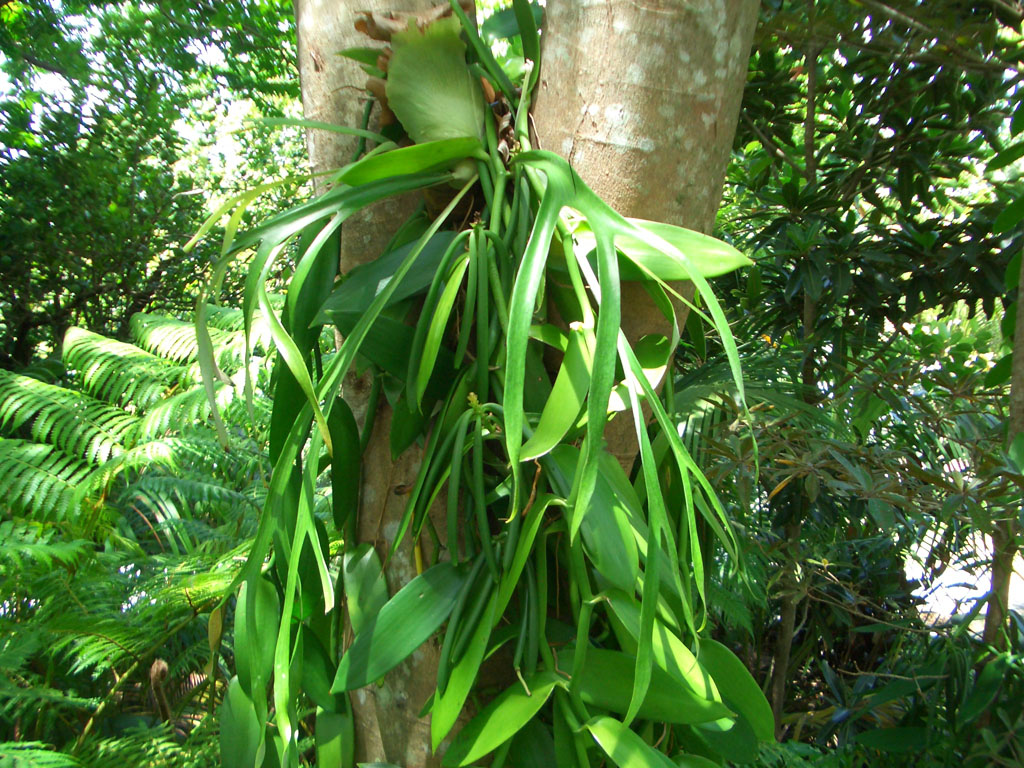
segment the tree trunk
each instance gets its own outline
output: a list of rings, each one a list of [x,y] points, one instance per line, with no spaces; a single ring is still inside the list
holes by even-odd
[[[1014,569],[1014,561],[1020,546],[1020,526],[1016,509],[1012,507],[1006,510],[1004,519],[995,521],[992,533],[992,567],[991,586],[983,634],[983,643],[1003,651],[1006,646],[1006,620],[1009,604],[1009,592]],[[1024,257],[1022,257],[1017,289],[1017,312],[1014,330],[1009,419],[1007,441],[1008,449],[1012,446],[1016,438],[1024,432],[1024,310]]]
[[[543,39],[545,60],[535,114],[542,147],[566,155],[589,184],[620,212],[709,231],[714,223],[738,113],[758,6],[756,0],[713,2],[632,4],[618,1],[588,5],[550,0]],[[420,9],[432,3],[363,1],[295,0],[304,109],[306,118],[352,125],[361,120],[365,77],[355,64],[335,55],[345,47],[367,44],[353,29],[356,9]],[[357,719],[357,760],[421,766],[440,762],[429,755],[429,726],[416,716],[433,689],[437,658],[437,647],[429,643],[385,679],[384,684],[360,690],[352,697]],[[386,546],[404,504],[400,489],[414,479],[420,458],[415,447],[392,463],[388,443],[389,414],[385,407],[378,416],[366,456],[360,519],[360,537]],[[380,211],[374,213],[372,229],[346,224],[342,241],[343,270],[380,253]],[[340,166],[349,160],[355,142],[331,134],[312,132],[307,141],[314,170]],[[413,555],[408,544],[389,562],[387,578],[391,594],[414,575]],[[623,320],[633,335],[661,329],[632,297],[625,294]],[[359,415],[359,383],[348,382],[345,395]]]
[[[588,3],[550,2],[546,10],[541,73],[534,112],[539,147],[565,156],[587,184],[622,215],[660,221],[710,233],[715,221],[739,113],[759,4],[754,0],[634,3],[621,0]],[[663,317],[655,308],[639,283],[625,283],[622,288],[622,326],[631,341],[650,333],[669,334]],[[628,473],[638,449],[632,420],[627,415],[613,420],[606,431],[607,445]],[[681,293],[692,295],[692,286],[677,286]],[[685,321],[685,308],[679,308],[680,325]]]
[[[354,27],[360,11],[421,11],[435,4],[427,0],[372,0],[347,3],[334,0],[294,0],[304,115],[308,119],[350,126],[360,125],[368,98],[365,88],[366,76],[357,63],[337,54],[346,48],[376,45]],[[386,677],[382,685],[360,689],[351,697],[357,732],[356,762],[389,762],[405,766],[431,766],[429,721],[417,715],[432,693],[438,661],[438,646],[428,643]],[[404,508],[405,497],[400,490],[414,483],[420,462],[420,450],[415,446],[392,462],[389,441],[391,409],[383,403],[376,414],[367,414],[371,380],[352,373],[344,381],[343,394],[359,421],[373,420],[373,433],[364,457],[358,532],[361,541],[373,541],[382,562],[389,563],[385,573],[389,594],[393,594],[416,575],[414,551],[408,538],[390,561],[386,555]],[[408,202],[390,199],[347,221],[342,230],[340,266],[343,273],[380,254],[397,225],[408,215]],[[314,172],[337,168],[351,161],[358,142],[355,138],[319,129],[306,132],[310,163]]]

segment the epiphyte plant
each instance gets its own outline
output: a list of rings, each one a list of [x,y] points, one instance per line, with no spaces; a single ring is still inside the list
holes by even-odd
[[[360,156],[333,174],[326,191],[241,233],[237,228],[251,193],[232,201],[204,227],[231,212],[212,293],[232,258],[252,253],[243,304],[248,320],[258,307],[268,319],[279,356],[271,430],[272,477],[257,534],[240,575],[234,634],[235,669],[220,716],[224,765],[296,765],[309,760],[311,736],[319,765],[355,765],[353,691],[377,684],[439,632],[434,696],[413,704],[430,716],[430,748],[443,753],[443,765],[503,764],[517,738],[536,746],[537,765],[704,765],[752,758],[774,730],[771,713],[757,684],[728,649],[700,635],[705,613],[704,559],[697,521],[715,533],[720,552],[738,567],[733,529],[711,487],[679,438],[671,392],[658,394],[680,336],[676,306],[686,305],[716,331],[729,358],[737,393],[743,392],[735,341],[707,279],[744,266],[748,260],[724,242],[676,226],[621,217],[590,190],[563,158],[531,147],[528,114],[539,71],[540,46],[534,8],[517,0],[508,14],[529,66],[504,72],[458,3],[418,17],[367,14],[362,27],[391,42],[389,53],[348,52],[363,62],[397,123],[381,131],[297,122],[361,137]],[[392,408],[390,447],[395,457],[416,444],[423,454],[414,484],[403,490],[404,512],[387,544],[359,540],[361,462],[382,392]],[[431,191],[376,259],[338,276],[338,234],[346,219],[379,200],[414,191]],[[620,284],[639,280],[665,316],[666,335],[627,339],[621,328]],[[604,425],[618,412],[634,424],[640,455],[631,478],[604,447]],[[361,429],[341,390],[342,379],[355,368],[372,372],[371,404]],[[382,574],[404,540],[413,542],[417,574],[389,598]],[[295,260],[283,311],[270,307],[266,281],[286,253]],[[504,691],[478,701],[474,687],[486,658],[506,671]],[[330,518],[316,515],[315,491],[328,482],[333,490]],[[332,353],[321,351],[320,330],[333,324],[343,340]],[[698,297],[691,302],[676,289],[686,279]]]

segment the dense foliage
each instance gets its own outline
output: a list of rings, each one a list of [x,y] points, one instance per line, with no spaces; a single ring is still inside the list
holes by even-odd
[[[922,625],[918,599],[947,568],[983,569],[989,560],[980,536],[1017,517],[1021,468],[1009,423],[1009,377],[1021,247],[1019,166],[1024,115],[1019,103],[1020,9],[1005,5],[915,4],[777,3],[766,9],[753,56],[721,227],[758,265],[732,284],[734,332],[750,341],[742,351],[760,473],[750,472],[753,448],[727,433],[736,408],[717,388],[715,343],[694,335],[685,358],[704,366],[679,378],[681,396],[705,402],[705,414],[693,425],[706,448],[711,476],[744,476],[729,510],[748,532],[748,558],[758,573],[758,600],[722,603],[722,629],[752,667],[772,677],[771,694],[781,733],[843,747],[841,764],[877,764],[891,751],[893,764],[904,764],[906,751],[926,754],[936,764],[998,764],[1019,759],[1014,701],[1023,679],[1019,655],[993,657],[962,627],[942,631]],[[923,583],[907,582],[906,558],[919,556]],[[1005,627],[985,641],[1007,649]],[[986,609],[982,599],[962,609],[973,617]],[[998,693],[1007,706],[983,713]],[[1017,630],[1009,630],[1009,648],[1020,652]]]
[[[299,126],[222,136],[242,124],[247,96],[266,114],[289,113],[295,91],[288,3],[0,2],[5,103],[0,122],[0,331],[0,761],[41,765],[172,765],[351,764],[355,725],[348,692],[385,676],[434,634],[438,659],[431,731],[452,764],[470,764],[494,749],[495,765],[647,765],[755,763],[766,766],[1018,765],[1024,757],[1024,619],[1015,611],[982,639],[983,598],[952,616],[923,614],[920,595],[955,566],[988,580],[986,533],[1018,546],[1024,441],[1015,441],[1009,405],[1022,234],[1021,6],[1015,2],[764,2],[718,233],[755,264],[704,283],[681,335],[616,349],[616,273],[645,280],[664,299],[662,279],[727,273],[711,263],[736,252],[670,228],[634,228],[606,209],[556,157],[530,151],[526,119],[537,40],[525,2],[481,27],[485,40],[509,39],[498,66],[485,45],[457,43],[454,20],[397,35],[387,73],[374,53],[351,51],[378,78],[399,121],[382,136],[362,134],[376,149],[336,174],[334,191],[271,217],[292,203]],[[372,378],[372,401],[391,404],[390,451],[423,454],[389,558],[358,538],[358,474],[375,423],[358,424],[335,387],[348,368]],[[378,259],[336,281],[337,226],[355,209],[396,192],[432,187],[432,192]],[[599,448],[606,403],[628,415],[644,399],[656,410],[631,473]],[[382,575],[401,548],[416,555],[410,586],[390,598]],[[182,248],[210,209],[237,217],[193,250]],[[190,314],[200,290],[240,309],[204,305],[198,341]],[[485,657],[502,669],[479,698],[473,684]],[[428,89],[415,84],[442,56],[447,75]],[[446,103],[441,122],[423,114],[428,91]],[[496,92],[486,107],[465,63]],[[250,271],[244,293],[231,261]]]
[[[0,480],[5,512],[0,528],[0,624],[1,756],[34,765],[109,765],[112,760],[132,764],[216,765],[216,731],[207,715],[219,699],[217,684],[225,610],[219,600],[237,570],[241,542],[253,533],[267,470],[264,388],[268,369],[258,377],[254,414],[247,412],[241,386],[217,385],[217,400],[232,428],[227,452],[208,423],[211,406],[199,379],[199,348],[192,325],[163,316],[138,314],[131,321],[136,346],[72,327],[65,336],[63,363],[38,364],[18,374],[0,370]],[[240,310],[209,309],[215,360],[226,374],[238,374],[246,348]],[[250,337],[256,350],[270,349],[266,326],[260,323]]]
[[[284,175],[297,169],[298,135],[244,133],[233,140],[215,135],[232,129],[244,99],[251,99],[268,115],[294,108],[294,38],[289,21],[290,4],[279,2],[188,3],[52,2],[20,0],[0,5],[0,244],[0,269],[6,289],[0,303],[0,361],[6,366],[27,364],[40,350],[58,351],[65,331],[75,323],[125,340],[133,313],[146,310],[180,311],[194,304],[195,274],[203,270],[210,257],[202,251],[188,255],[181,249],[208,211],[203,189],[257,183],[265,178],[265,168],[277,166]],[[222,161],[224,152],[241,155],[250,162]]]

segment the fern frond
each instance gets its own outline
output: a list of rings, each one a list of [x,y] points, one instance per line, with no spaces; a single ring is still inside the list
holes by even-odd
[[[140,413],[158,401],[170,395],[179,387],[192,387],[196,383],[191,379],[188,369],[152,354],[138,347],[77,328],[70,328],[65,336],[63,351],[65,363],[69,369],[80,373],[83,389],[95,397]]]
[[[76,673],[122,667],[140,657],[149,648],[149,639],[133,623],[122,618],[64,614],[49,618],[46,629],[54,636],[53,647],[55,651],[64,653],[71,662],[71,673]]]
[[[5,768],[82,768],[82,764],[72,756],[61,752],[54,751],[53,747],[43,742],[0,742],[0,767]]]
[[[238,506],[252,503],[243,494],[215,482],[199,479],[165,476],[145,476],[131,486],[133,497],[141,500],[161,498],[166,499],[177,497],[181,506],[189,505],[188,517],[198,505],[211,505]]]
[[[79,561],[92,551],[92,543],[82,540],[62,540],[54,537],[55,531],[52,527],[35,522],[5,520],[0,523],[0,561],[20,571],[24,571],[33,566],[49,569],[57,564],[70,565]],[[0,645],[0,669],[4,666],[4,647]]]
[[[30,711],[45,705],[53,705],[63,708],[78,710],[93,710],[98,702],[95,698],[76,696],[47,685],[43,680],[27,680],[18,685],[0,675],[0,715],[17,717],[26,710]],[[0,760],[0,766],[6,765]]]
[[[192,736],[183,744],[179,744],[170,727],[164,723],[150,727],[136,727],[109,738],[88,740],[77,756],[80,762],[71,764],[83,768],[107,768],[112,765],[161,768],[213,768],[220,765],[218,741],[209,734]]]
[[[13,436],[17,430],[24,428],[34,442],[51,444],[68,454],[80,457],[93,464],[98,464],[121,452],[126,433],[134,426],[138,418],[85,394],[42,382],[32,378],[0,370],[0,429]]]
[[[66,370],[61,359],[53,357],[36,360],[24,368],[18,369],[20,374],[46,383],[55,384],[65,376]]]
[[[205,541],[217,540],[222,546],[233,539],[228,532],[218,535],[215,527],[231,523],[230,527],[237,530],[237,520],[246,513],[254,515],[260,510],[245,495],[206,478],[183,477],[160,474],[148,473],[131,484],[117,500],[117,507],[134,509],[144,521],[152,534],[164,537],[158,540],[162,549],[164,540],[172,552],[190,552]]]
[[[244,331],[244,314],[241,309],[214,305],[207,305],[207,322],[210,327],[226,331],[239,332]],[[250,335],[250,345],[253,350],[261,349],[265,351],[274,349],[269,324],[258,309],[253,316]],[[280,311],[284,305],[286,297],[282,294],[269,294],[270,302],[275,311]]]
[[[187,452],[187,445],[177,437],[142,443],[121,453],[89,472],[83,477],[76,490],[76,498],[80,501],[95,495],[105,495],[116,478],[129,471],[141,471],[153,465],[164,467],[173,471],[180,471],[179,455],[183,452]]]
[[[53,447],[23,440],[0,438],[0,506],[13,516],[45,521],[62,520],[68,518],[74,510],[74,490],[91,472],[89,465]]]
[[[137,313],[131,317],[131,331],[139,346],[160,357],[185,365],[189,365],[198,362],[198,348],[194,324],[161,315]],[[244,331],[224,330],[213,327],[209,331],[218,367],[228,373],[235,371],[242,365],[245,354]]]
[[[211,410],[205,391],[200,387],[175,394],[152,405],[136,424],[131,436],[131,442],[137,444],[185,431],[206,423],[210,416]],[[216,384],[218,408],[225,409],[235,398],[234,388],[221,384]]]

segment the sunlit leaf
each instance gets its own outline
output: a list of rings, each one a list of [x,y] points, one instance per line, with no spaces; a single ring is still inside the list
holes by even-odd
[[[610,717],[595,717],[583,726],[591,733],[595,740],[616,765],[620,768],[676,768],[675,764],[662,753],[650,746],[636,733],[620,722]]]
[[[525,682],[530,692],[517,682],[498,696],[472,719],[458,734],[443,758],[442,765],[448,767],[469,765],[494,750],[521,729],[544,705],[556,685],[564,684],[564,679],[551,672],[542,672]]]
[[[374,615],[365,624],[340,662],[332,690],[336,692],[358,688],[377,680],[408,657],[431,636],[450,614],[466,575],[465,570],[444,562],[429,569],[409,582]]]

